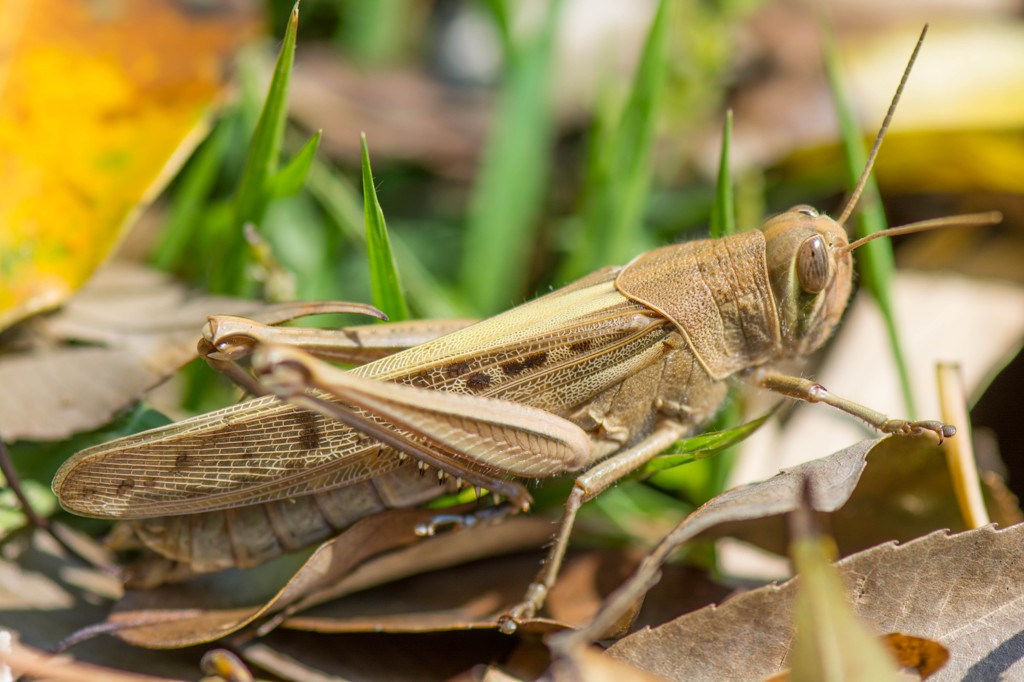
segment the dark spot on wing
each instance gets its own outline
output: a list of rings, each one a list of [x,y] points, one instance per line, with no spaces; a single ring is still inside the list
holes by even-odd
[[[590,349],[592,344],[591,340],[584,340],[571,344],[569,347],[570,352],[574,354],[580,354],[585,352]]]
[[[462,375],[470,369],[470,364],[467,360],[458,362],[452,363],[444,367],[444,371],[446,378],[453,379]]]
[[[507,376],[516,376],[523,372],[526,368],[524,362],[509,362],[501,365],[502,369]]]
[[[478,391],[490,387],[491,379],[486,373],[478,372],[468,376],[466,380],[466,386],[471,390]]]
[[[528,369],[533,369],[542,366],[546,361],[548,356],[547,352],[541,352],[528,357],[524,361]]]
[[[320,430],[316,418],[312,413],[304,412],[300,414],[301,430],[299,436],[299,443],[303,451],[314,451],[319,449],[321,443]]]
[[[514,361],[505,363],[501,365],[502,369],[507,376],[516,376],[527,370],[538,368],[546,362],[547,356],[547,352],[542,352],[527,357],[520,361]]]
[[[127,477],[118,485],[117,489],[117,493],[122,496],[127,495],[132,491],[135,486],[135,480],[131,477]]]
[[[192,463],[192,456],[183,450],[176,456],[174,464],[173,471],[179,472],[188,469]]]

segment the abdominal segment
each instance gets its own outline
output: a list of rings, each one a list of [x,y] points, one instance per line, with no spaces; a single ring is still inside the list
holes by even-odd
[[[164,557],[186,565],[194,574],[233,568],[249,568],[263,563],[284,553],[302,548],[336,535],[360,519],[385,510],[418,506],[432,499],[455,491],[455,483],[450,477],[439,483],[435,469],[422,473],[413,461],[407,459],[402,466],[394,453],[386,453],[396,461],[395,467],[370,479],[333,489],[304,496],[216,511],[136,520],[129,523],[134,535],[145,547]]]

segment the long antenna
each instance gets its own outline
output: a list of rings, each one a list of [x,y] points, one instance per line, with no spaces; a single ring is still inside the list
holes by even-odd
[[[841,251],[851,251],[877,238],[895,236],[941,228],[957,226],[961,227],[980,226],[985,226],[997,224],[1002,221],[1002,214],[996,211],[968,214],[923,220],[905,225],[876,232],[859,239],[841,248]]]
[[[894,114],[895,110],[903,91],[911,70],[915,62],[929,26],[925,24],[906,67],[870,152],[864,169],[844,209],[837,222],[842,226],[849,217],[856,205],[865,187],[885,134]]]

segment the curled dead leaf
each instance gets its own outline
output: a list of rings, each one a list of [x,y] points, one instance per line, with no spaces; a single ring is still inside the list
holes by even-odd
[[[176,648],[212,641],[287,609],[289,614],[369,585],[487,556],[540,545],[550,535],[550,524],[545,520],[527,517],[511,519],[496,526],[481,527],[425,539],[415,534],[415,526],[432,518],[438,512],[428,509],[398,509],[373,515],[359,521],[337,537],[323,544],[299,566],[295,565],[303,558],[290,555],[247,571],[225,571],[150,590],[128,590],[107,620],[118,627],[116,636],[133,645],[150,648]],[[352,570],[368,558],[408,545],[420,551],[390,554]]]
[[[56,440],[106,424],[116,414],[198,355],[195,347],[207,317],[214,313],[257,314],[266,304],[221,296],[195,296],[163,273],[137,266],[110,266],[99,273],[56,314],[37,320],[27,331],[29,349],[0,356],[0,385],[18,388],[0,393],[0,433],[8,443],[20,440]]]
[[[1024,524],[1002,530],[986,527],[951,535],[942,530],[900,545],[888,543],[849,556],[836,564],[855,613],[877,632],[899,631],[938,642],[950,652],[950,662],[928,679],[942,680],[1014,678],[1024,671],[1024,657],[1018,644],[1024,608],[1020,595],[1024,590]],[[786,664],[792,644],[792,610],[797,580],[749,591],[714,607],[703,608],[659,627],[642,630],[614,644],[607,653],[643,669],[674,679],[701,680],[760,679],[779,672]]]

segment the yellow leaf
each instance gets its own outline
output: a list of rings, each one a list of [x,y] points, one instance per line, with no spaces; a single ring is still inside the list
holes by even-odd
[[[225,3],[220,10],[187,10],[187,4],[166,0],[139,2],[101,2],[85,0],[0,0],[0,179],[0,329],[28,315],[57,305],[86,280],[120,241],[137,207],[154,196],[199,140],[205,113],[223,86],[226,63],[236,49],[260,27],[256,15],[242,3]]]

